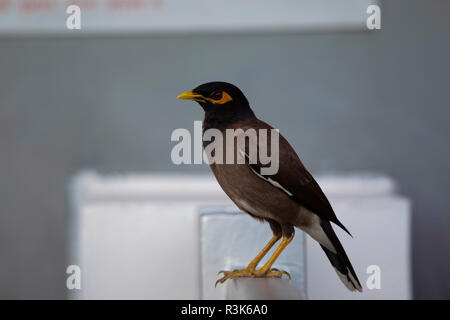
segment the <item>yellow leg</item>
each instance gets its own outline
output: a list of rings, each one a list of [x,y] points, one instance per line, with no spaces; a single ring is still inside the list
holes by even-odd
[[[291,238],[284,237],[278,248],[277,248],[273,254],[269,259],[263,266],[263,267],[255,272],[256,277],[257,276],[261,276],[270,273],[272,265],[273,265],[276,260],[282,252],[292,240],[293,236],[289,237]]]
[[[250,263],[246,268],[240,270],[226,271],[220,271],[219,274],[223,272],[224,276],[216,281],[216,285],[219,283],[224,283],[227,279],[239,277],[275,277],[280,278],[284,275],[287,275],[290,279],[290,276],[287,272],[276,269],[271,269],[271,267],[275,261],[287,245],[292,241],[293,237],[288,238],[284,238],[274,253],[263,267],[259,270],[255,270],[257,265],[267,253],[273,246],[282,236],[274,236],[269,242],[262,250]]]
[[[248,270],[250,270],[254,271],[259,262],[262,260],[267,253],[273,246],[281,237],[280,235],[274,235],[272,238],[261,251],[249,264],[247,267]]]

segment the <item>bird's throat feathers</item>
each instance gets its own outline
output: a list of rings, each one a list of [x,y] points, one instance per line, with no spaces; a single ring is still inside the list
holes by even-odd
[[[205,112],[205,115],[203,123],[203,131],[213,128],[221,130],[227,128],[231,125],[237,122],[251,119],[256,117],[254,113],[249,106],[247,107],[240,106],[236,107],[230,105],[226,106],[211,108],[204,108]]]

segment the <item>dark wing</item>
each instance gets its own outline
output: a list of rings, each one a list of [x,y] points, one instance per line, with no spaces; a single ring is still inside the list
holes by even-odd
[[[280,133],[279,138],[279,169],[277,173],[273,175],[264,175],[261,171],[262,168],[267,167],[259,162],[255,164],[248,164],[258,176],[270,183],[281,186],[288,195],[300,204],[324,220],[333,222],[351,235],[342,223],[337,218],[328,200],[319,185],[303,165],[300,160],[295,151],[284,137]],[[262,121],[258,121],[257,129],[274,129]],[[248,145],[246,145],[246,155],[248,155]]]

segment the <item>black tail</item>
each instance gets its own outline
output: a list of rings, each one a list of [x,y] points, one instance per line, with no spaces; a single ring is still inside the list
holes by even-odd
[[[344,249],[331,226],[330,222],[322,220],[320,224],[325,233],[333,245],[336,250],[336,254],[325,247],[321,245],[331,263],[335,269],[339,277],[344,284],[351,292],[356,290],[362,292],[362,288],[357,276],[346,253]]]

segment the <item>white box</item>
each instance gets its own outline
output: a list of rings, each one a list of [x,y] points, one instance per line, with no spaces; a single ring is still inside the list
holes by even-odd
[[[208,208],[219,208],[225,212],[236,213],[237,209],[220,188],[212,176],[136,175],[123,175],[101,176],[91,172],[84,172],[74,178],[70,188],[71,209],[69,219],[69,251],[68,264],[80,265],[82,274],[82,289],[69,291],[69,297],[81,299],[127,298],[140,299],[201,299],[203,290],[206,297],[226,298],[222,286],[214,292],[213,285],[204,290],[200,245],[200,216]],[[395,184],[387,176],[359,174],[349,175],[329,175],[319,177],[318,182],[330,200],[339,218],[354,235],[353,240],[336,226],[335,228],[358,274],[364,289],[362,294],[348,292],[339,280],[320,247],[308,237],[306,243],[306,291],[300,281],[297,285],[309,299],[411,299],[410,216],[410,205],[407,199],[395,195]],[[243,246],[238,260],[226,261],[230,247],[223,241],[216,257],[222,258],[214,263],[203,261],[208,267],[208,281],[212,283],[212,273],[233,266],[245,266],[271,236],[270,227],[244,215],[239,215],[242,223],[233,222],[236,216],[231,214],[222,216],[225,233],[234,232],[242,237],[240,242]],[[378,265],[381,269],[381,290],[367,290],[366,283],[368,276],[365,271],[369,265]],[[290,244],[275,265],[288,270],[291,262],[282,259],[301,257],[300,243]],[[251,229],[259,240],[252,242],[244,241],[248,235],[247,228]],[[296,230],[296,241],[301,241],[301,230]]]

